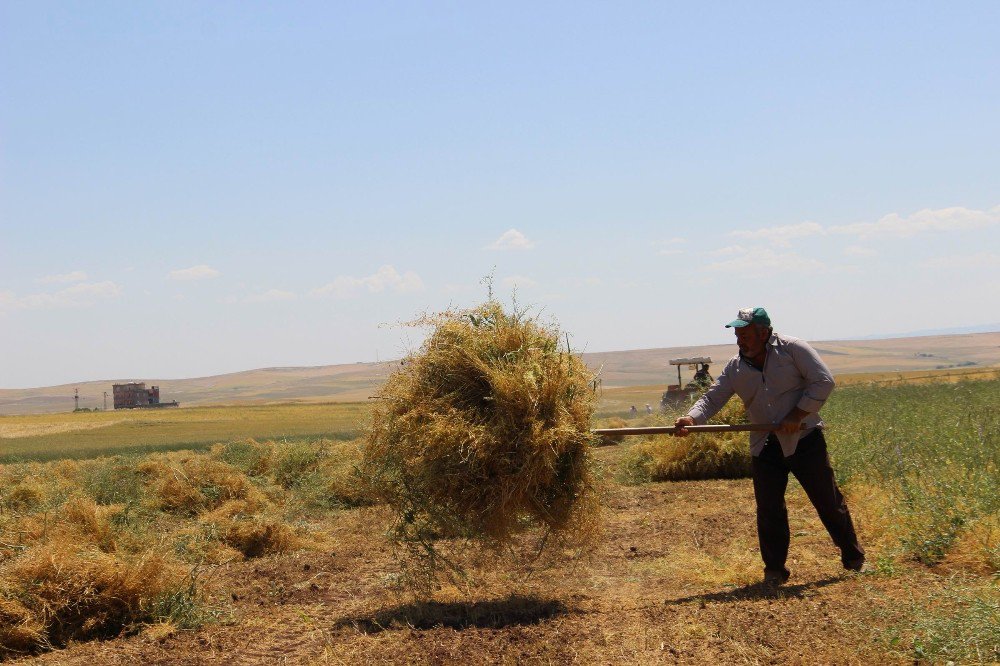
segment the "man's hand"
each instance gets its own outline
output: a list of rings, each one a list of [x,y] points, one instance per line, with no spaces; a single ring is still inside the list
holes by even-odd
[[[696,425],[693,418],[689,416],[683,416],[678,418],[677,418],[674,425],[677,429],[674,433],[674,436],[684,437],[690,433],[686,430],[686,426]]]
[[[777,432],[787,434],[798,433],[801,429],[801,422],[809,413],[795,407],[783,418],[779,425]]]

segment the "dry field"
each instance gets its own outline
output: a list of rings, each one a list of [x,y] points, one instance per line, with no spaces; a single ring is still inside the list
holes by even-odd
[[[566,552],[547,568],[501,574],[481,571],[482,584],[469,593],[444,588],[431,602],[416,602],[392,590],[393,555],[377,528],[385,519],[378,507],[332,514],[324,527],[328,537],[321,547],[217,566],[205,575],[206,604],[218,612],[218,620],[193,631],[156,626],[117,640],[85,643],[25,661],[32,664],[231,664],[560,663],[913,663],[913,656],[892,646],[907,646],[909,621],[923,606],[941,598],[953,598],[964,574],[885,560],[881,570],[868,575],[846,574],[800,488],[790,490],[793,579],[777,592],[759,586],[750,482],[743,480],[654,484],[636,487],[612,486],[605,501],[606,536],[596,551],[580,558]],[[610,466],[621,453],[620,448],[603,448],[598,455]],[[860,518],[860,531],[868,543],[877,538],[867,520]],[[885,555],[874,548],[874,560]]]
[[[82,460],[0,465],[0,620],[0,644],[17,645],[9,631],[20,627],[25,646],[47,621],[51,635],[71,637],[66,647],[19,659],[8,653],[11,663],[50,664],[574,663],[945,663],[991,663],[1000,659],[1000,489],[997,411],[1000,381],[973,370],[966,381],[923,375],[872,377],[838,390],[826,409],[832,453],[873,570],[865,574],[844,573],[835,550],[797,483],[789,483],[792,580],[778,591],[762,587],[754,526],[752,488],[748,479],[658,482],[623,477],[647,442],[631,441],[594,450],[601,476],[603,536],[591,553],[559,549],[516,566],[492,561],[472,569],[472,582],[462,590],[446,584],[429,599],[418,601],[399,588],[399,566],[386,535],[387,511],[353,494],[350,471],[356,443],[291,435],[355,430],[367,414],[365,404],[297,405],[0,418],[7,434],[0,444],[43,442],[51,454],[62,440]],[[128,450],[142,432],[160,433],[151,448],[174,452],[93,460],[94,453]],[[266,444],[245,441],[247,433],[271,428],[290,439]],[[633,400],[636,389],[604,390],[602,411],[615,411],[609,400]],[[130,592],[133,620],[108,613],[125,603],[114,584]],[[225,443],[192,454],[174,449],[198,439]],[[156,588],[128,571],[149,571]]]

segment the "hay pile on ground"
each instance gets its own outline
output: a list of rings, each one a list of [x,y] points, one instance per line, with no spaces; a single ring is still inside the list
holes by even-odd
[[[352,473],[360,457],[359,443],[324,440],[280,443],[247,440],[216,445],[208,452],[179,451],[138,457],[120,456],[88,460],[0,465],[0,659],[45,651],[75,641],[111,637],[140,630],[147,625],[198,626],[216,613],[204,603],[198,572],[215,564],[308,548],[323,547],[326,537],[316,529],[331,509],[367,503]]]
[[[721,433],[698,433],[679,438],[668,435],[647,437],[633,445],[626,454],[619,466],[618,479],[623,483],[634,484],[652,481],[668,481],[728,478],[743,478],[751,476],[751,459],[746,432],[725,432]],[[740,400],[732,400],[709,422],[732,425],[747,423],[745,410]]]
[[[361,469],[374,496],[390,505],[396,514],[394,537],[427,553],[435,553],[433,542],[437,537],[460,537],[463,542],[499,548],[532,524],[551,532],[585,536],[593,533],[597,508],[589,449],[594,440],[589,430],[594,401],[591,374],[579,358],[561,347],[558,330],[520,312],[507,313],[498,303],[491,301],[471,311],[449,312],[418,321],[434,329],[420,350],[406,358],[378,393]]]

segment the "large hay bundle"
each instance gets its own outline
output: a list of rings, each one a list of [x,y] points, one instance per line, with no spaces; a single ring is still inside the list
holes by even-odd
[[[540,525],[553,532],[582,531],[594,524],[596,506],[589,448],[593,440],[589,431],[594,399],[590,372],[579,358],[559,346],[559,331],[519,312],[508,313],[493,300],[471,311],[449,312],[419,321],[434,329],[419,351],[406,358],[378,393],[361,469],[373,494],[393,508],[397,518],[395,537],[428,548],[436,537],[447,536],[499,547],[527,526]]]

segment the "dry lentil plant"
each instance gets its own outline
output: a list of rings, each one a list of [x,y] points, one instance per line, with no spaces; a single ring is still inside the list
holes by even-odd
[[[245,440],[216,445],[208,452],[183,451],[138,457],[120,456],[41,463],[0,464],[0,659],[60,648],[73,641],[112,637],[139,631],[145,625],[197,626],[215,616],[202,602],[199,574],[219,564],[318,546],[324,537],[313,529],[314,518],[337,508],[367,503],[355,490],[353,472],[358,456],[355,443],[328,440],[280,443]]]
[[[594,410],[593,375],[579,358],[561,346],[559,330],[517,311],[509,312],[492,300],[470,311],[452,311],[417,321],[434,329],[419,351],[407,357],[379,391],[361,468],[373,495],[391,506],[395,515],[393,537],[432,565],[442,564],[443,552],[439,537],[456,537],[459,542],[498,551],[529,526],[541,526],[546,531],[585,539],[593,534],[597,505],[591,462],[590,420]]]

